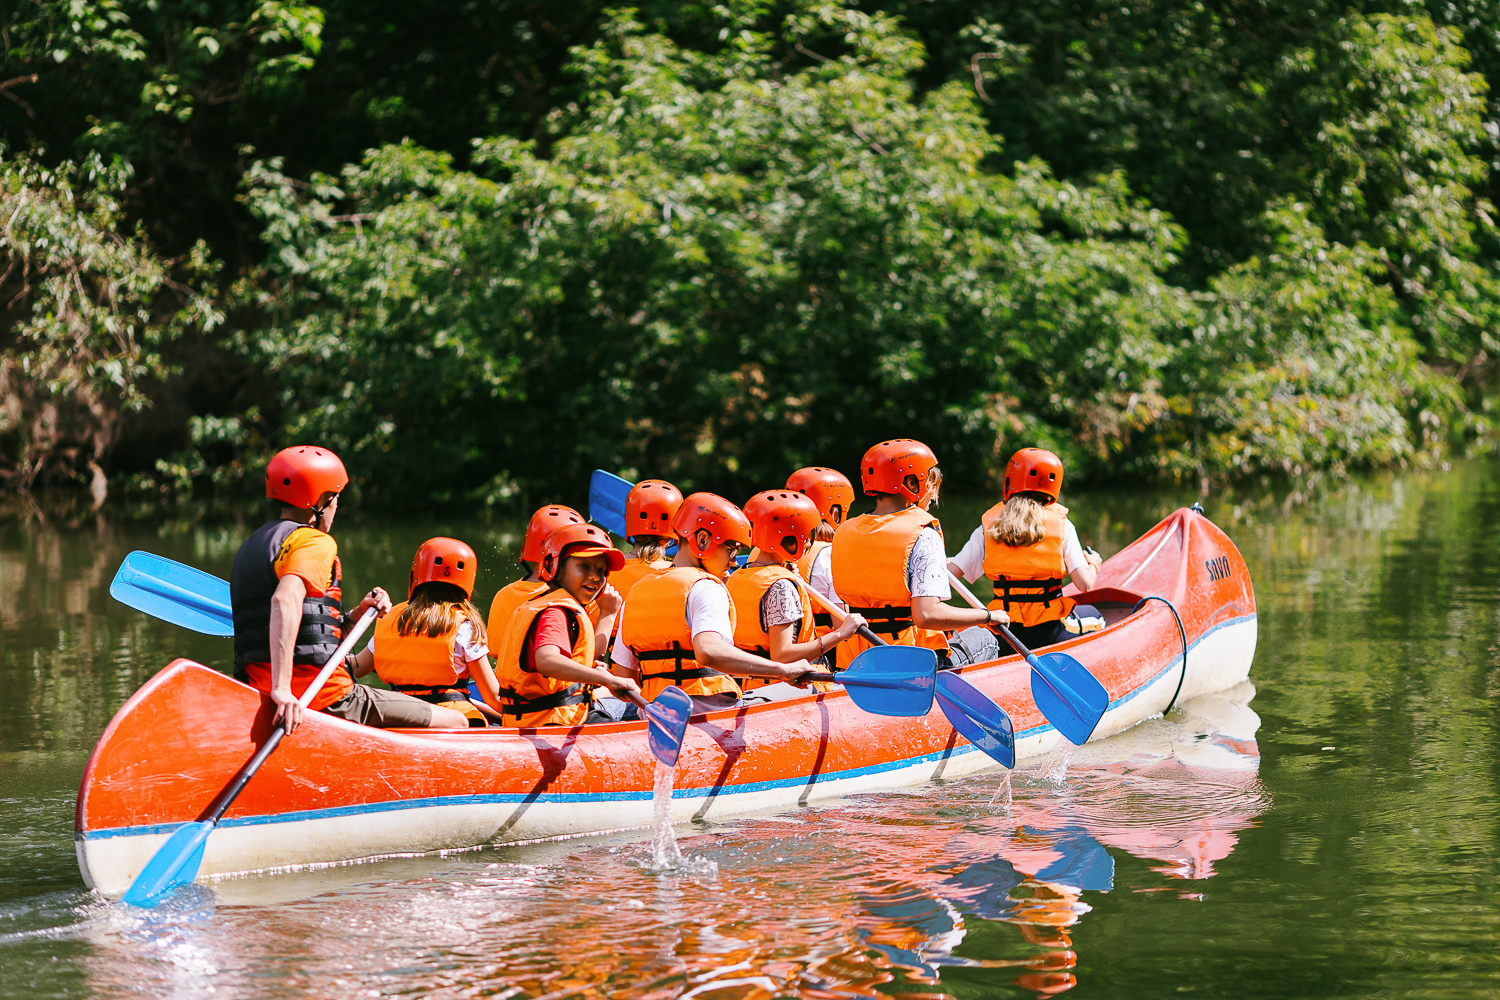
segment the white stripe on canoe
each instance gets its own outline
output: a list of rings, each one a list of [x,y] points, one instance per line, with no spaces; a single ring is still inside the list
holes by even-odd
[[[1133,580],[1143,571],[1161,550],[1169,540],[1175,537],[1178,531],[1178,524],[1174,523],[1170,531],[1162,539],[1152,551],[1120,585],[1119,589],[1126,589]]]

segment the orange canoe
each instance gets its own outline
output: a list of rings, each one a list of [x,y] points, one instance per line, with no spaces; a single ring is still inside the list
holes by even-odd
[[[643,723],[602,724],[565,729],[377,730],[316,713],[270,757],[209,838],[199,878],[502,843],[570,837],[650,825],[654,765]],[[1074,655],[1104,683],[1112,701],[1093,738],[1117,734],[1187,698],[1231,687],[1248,677],[1257,635],[1255,599],[1246,566],[1231,540],[1199,512],[1181,508],[1102,565],[1095,590],[1079,597],[1104,609],[1108,627],[1054,647]],[[269,732],[270,699],[216,671],[178,658],[135,693],[104,730],[86,766],[77,802],[75,846],[87,884],[109,895],[120,895],[178,825],[196,820]],[[687,731],[672,793],[675,820],[789,807],[817,799],[909,785],[995,766],[954,731],[936,706],[925,719],[872,717],[838,691],[695,716]],[[1041,755],[1061,739],[1033,705],[1025,662],[1011,656],[963,668],[965,678],[1001,703],[1015,723],[1018,758]],[[1148,594],[1168,599],[1182,618],[1183,636],[1168,606],[1157,600],[1132,610]]]

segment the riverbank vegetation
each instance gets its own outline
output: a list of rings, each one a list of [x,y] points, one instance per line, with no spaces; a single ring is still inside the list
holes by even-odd
[[[362,493],[390,504],[509,504],[580,486],[595,465],[734,491],[775,481],[806,461],[852,466],[864,445],[885,435],[929,438],[957,483],[983,484],[1013,448],[1036,443],[1058,450],[1079,478],[1205,482],[1248,475],[1429,463],[1454,450],[1487,448],[1500,296],[1493,217],[1498,10],[1484,4],[1021,2],[646,4],[630,11],[597,4],[445,4],[47,0],[14,8],[0,27],[0,307],[0,480],[9,490],[78,479],[102,496],[107,481],[148,493],[252,490],[262,456],[281,443],[315,439],[344,453]]]

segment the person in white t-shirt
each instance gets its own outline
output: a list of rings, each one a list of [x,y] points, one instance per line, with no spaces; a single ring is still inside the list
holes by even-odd
[[[838,599],[851,611],[864,615],[870,629],[894,644],[926,646],[946,655],[948,648],[945,632],[983,625],[1004,624],[1010,620],[1004,611],[962,608],[946,603],[951,593],[946,571],[947,558],[939,523],[926,509],[936,500],[942,477],[933,451],[919,441],[900,439],[875,444],[860,461],[863,492],[876,498],[875,511],[846,520],[835,532],[831,558],[832,582]],[[869,645],[857,635],[847,643],[851,659]]]
[[[1063,621],[1069,616],[1098,617],[1098,610],[1089,605],[1079,605],[1061,592],[1069,579],[1084,593],[1094,588],[1101,559],[1097,554],[1083,548],[1065,507],[1057,502],[1063,478],[1062,462],[1054,453],[1036,447],[1019,450],[1007,464],[1001,503],[988,510],[958,555],[948,563],[947,570],[970,582],[987,575],[996,593],[989,607],[1005,610],[1012,618],[1011,632],[1030,649],[1044,646],[1072,636]]]
[[[612,668],[618,673],[639,679],[644,699],[651,701],[670,684],[679,686],[694,700],[696,712],[734,706],[742,695],[734,676],[760,677],[802,685],[817,668],[804,657],[784,664],[743,651],[734,645],[735,611],[724,582],[739,549],[751,545],[749,520],[736,504],[711,493],[694,493],[685,498],[671,524],[680,541],[672,568],[635,582],[620,613],[618,636],[611,651]]]

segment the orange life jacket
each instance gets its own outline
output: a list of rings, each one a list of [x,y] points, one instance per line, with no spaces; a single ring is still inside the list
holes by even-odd
[[[748,565],[730,575],[726,583],[735,612],[735,645],[742,650],[770,659],[769,632],[762,617],[762,600],[773,583],[781,579],[795,580],[797,574],[786,566],[773,564],[762,566]],[[802,617],[793,641],[799,643],[816,639],[811,601],[799,586],[797,590],[802,609]],[[737,682],[745,692],[777,682],[772,678],[740,677]],[[824,682],[818,689],[828,686]]]
[[[851,611],[865,616],[870,629],[893,644],[922,646],[942,651],[948,650],[947,638],[942,631],[915,627],[911,615],[911,595],[907,580],[910,555],[923,528],[930,526],[942,533],[938,519],[920,507],[910,507],[899,512],[882,515],[867,513],[847,520],[837,527],[830,560],[835,590]],[[850,661],[871,644],[856,634],[845,643],[839,659]]]
[[[734,679],[718,671],[699,665],[694,658],[691,630],[687,620],[687,600],[690,589],[701,580],[719,580],[708,573],[695,567],[675,567],[658,574],[643,578],[634,585],[622,626],[622,640],[637,658],[642,678],[642,696],[649,702],[668,686],[676,684],[689,695],[702,697],[727,693],[739,696],[740,690]],[[731,624],[737,623],[733,600],[729,603]]]
[[[626,597],[634,584],[643,578],[666,570],[671,567],[671,562],[665,559],[652,562],[648,562],[637,557],[631,557],[626,560],[624,565],[620,570],[609,574],[608,583],[616,588],[622,598]]]
[[[494,707],[502,713],[502,724],[508,726],[578,725],[586,720],[591,702],[591,691],[588,685],[551,677],[534,670],[521,659],[527,640],[532,636],[538,616],[548,608],[561,608],[567,617],[572,645],[569,655],[576,663],[593,667],[595,655],[595,634],[584,608],[564,589],[547,589],[523,603],[513,615],[503,641],[495,670],[502,703]]]
[[[493,597],[487,620],[487,631],[492,636],[505,636],[512,617],[520,606],[533,597],[545,592],[550,585],[541,581],[518,580],[504,587]],[[597,626],[602,614],[597,602],[591,602],[584,608],[592,624]]]
[[[396,623],[409,602],[402,602],[376,622],[374,633],[374,668],[377,675],[392,689],[459,711],[482,726],[488,724],[485,715],[469,701],[466,685],[467,669],[455,676],[454,643],[459,623],[437,637],[424,632],[400,635]]]
[[[1075,602],[1063,594],[1063,585],[1068,576],[1063,550],[1068,509],[1055,501],[1041,508],[1045,534],[1041,540],[1030,546],[1014,547],[1002,544],[991,537],[991,528],[999,520],[1004,504],[997,504],[982,516],[984,551],[983,572],[991,579],[995,597],[988,607],[1005,610],[1016,624],[1028,627],[1062,619],[1072,612]]]

